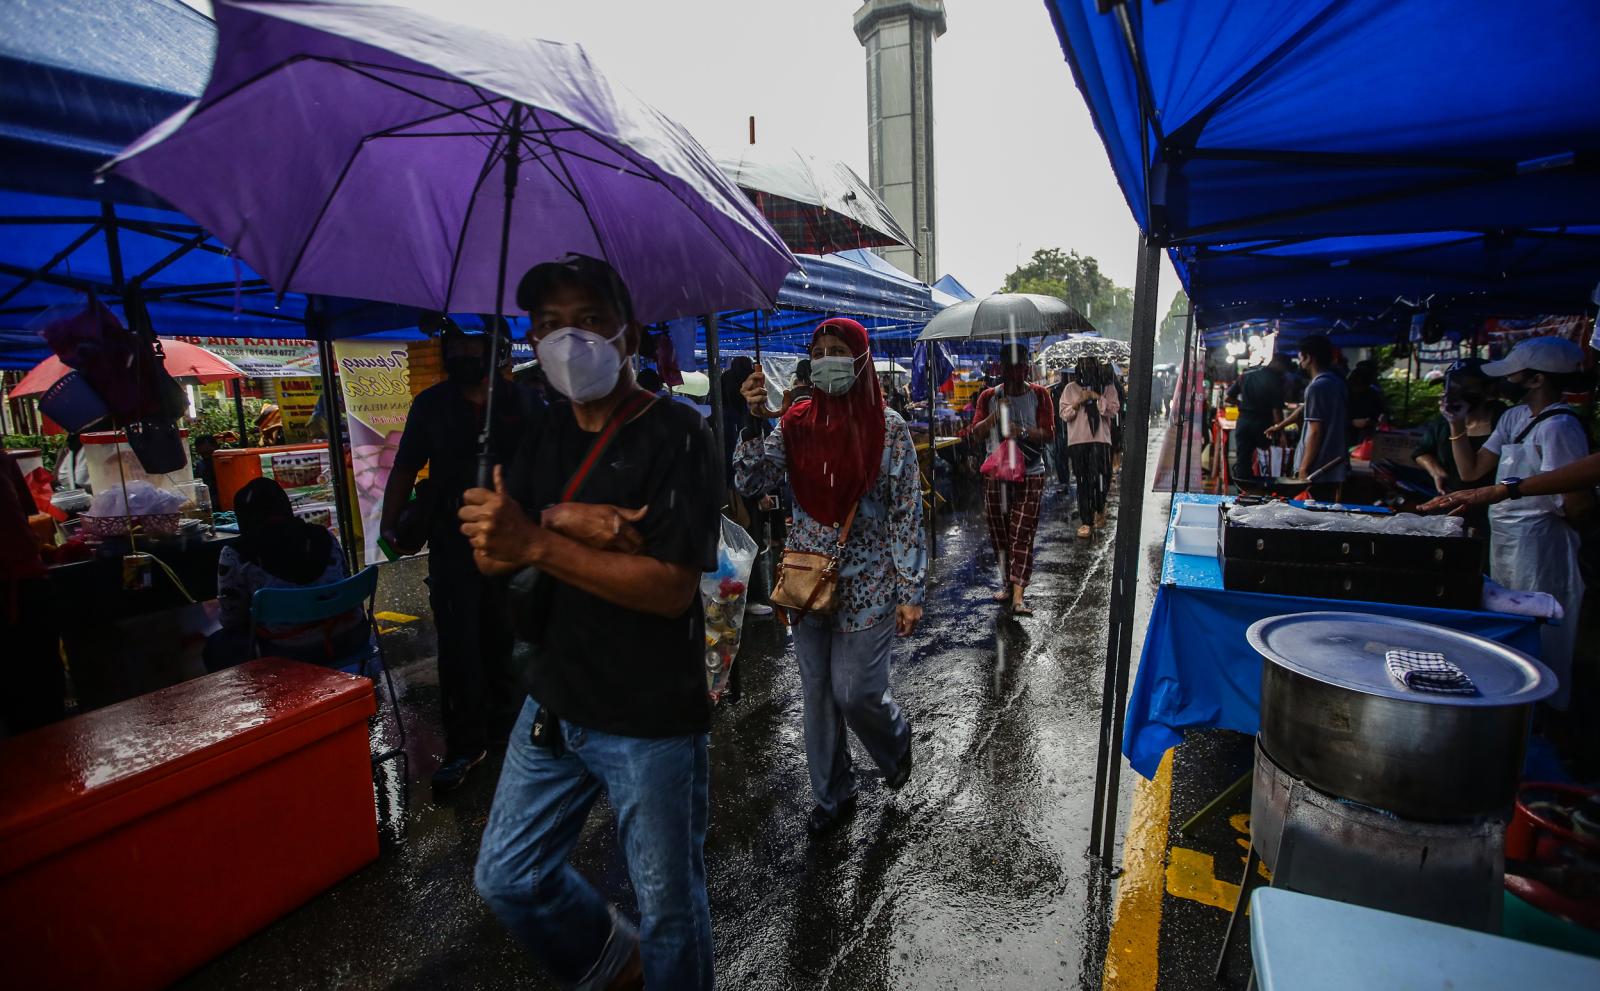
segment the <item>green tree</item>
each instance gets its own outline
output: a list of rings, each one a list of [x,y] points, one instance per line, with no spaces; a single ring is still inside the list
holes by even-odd
[[[1182,359],[1182,355],[1189,304],[1186,293],[1180,289],[1173,299],[1167,314],[1157,325],[1157,335],[1155,347],[1156,363],[1179,363]]]
[[[1129,339],[1133,301],[1132,290],[1117,285],[1100,271],[1098,261],[1093,257],[1056,248],[1041,248],[1034,252],[1029,262],[1017,268],[1005,278],[1004,291],[1050,295],[1062,299],[1089,319],[1104,336],[1124,340]]]

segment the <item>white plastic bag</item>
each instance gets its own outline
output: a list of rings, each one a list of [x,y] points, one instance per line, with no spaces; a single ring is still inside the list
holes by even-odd
[[[721,532],[718,555],[718,570],[702,574],[700,585],[705,613],[705,659],[708,694],[715,703],[726,688],[739,647],[749,579],[759,547],[744,529],[725,516],[721,520]]]

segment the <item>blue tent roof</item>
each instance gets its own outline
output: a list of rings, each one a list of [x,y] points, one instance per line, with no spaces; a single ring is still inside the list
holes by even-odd
[[[1458,236],[1452,248],[1426,247],[1426,263],[1410,271],[1404,262],[1418,231],[1483,237],[1488,252],[1502,251],[1507,234],[1518,247],[1531,247],[1535,233],[1600,225],[1600,101],[1600,63],[1591,56],[1600,31],[1600,6],[1586,0],[1460,5],[1385,0],[1235,0],[1229,3],[1127,0],[1100,14],[1098,0],[1050,0],[1061,41],[1136,220],[1157,244],[1180,247],[1173,258],[1202,319],[1207,305],[1325,296],[1360,297],[1470,293],[1484,301],[1504,291],[1508,307],[1535,296],[1547,311],[1582,305],[1573,287],[1593,283],[1600,261],[1591,238],[1569,241],[1559,264],[1584,272],[1583,279],[1538,269],[1532,284],[1515,285]],[[1325,264],[1296,269],[1260,252],[1218,260],[1212,247],[1272,239],[1372,237],[1326,246]],[[1393,264],[1326,264],[1360,255],[1388,258]],[[1306,262],[1321,249],[1304,248]]]
[[[846,316],[863,323],[872,339],[874,351],[885,355],[902,353],[893,342],[905,340],[903,353],[910,354],[910,342],[940,308],[933,300],[930,288],[868,251],[856,250],[823,256],[798,255],[802,268],[788,275],[777,297],[779,309],[766,313],[746,311],[724,313],[719,316],[719,341],[728,350],[752,349],[758,332],[762,348],[777,351],[802,351],[808,346],[811,334],[818,323],[831,316]],[[704,326],[697,335],[697,346],[704,348]]]
[[[963,300],[975,298],[973,294],[960,282],[953,275],[947,274],[934,283],[933,287],[958,299]]]
[[[30,0],[6,4],[5,31],[0,33],[0,76],[6,80],[0,102],[0,160],[5,161],[4,184],[9,188],[152,203],[147,193],[117,179],[96,188],[92,170],[199,94],[209,76],[215,44],[215,24],[178,0]]]

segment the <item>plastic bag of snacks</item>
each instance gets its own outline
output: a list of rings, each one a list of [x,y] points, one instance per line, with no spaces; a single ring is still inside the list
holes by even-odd
[[[738,652],[747,596],[747,586],[758,547],[744,529],[723,516],[717,570],[703,574],[700,582],[705,614],[705,661],[708,692],[713,702],[718,700],[727,686],[733,664]]]

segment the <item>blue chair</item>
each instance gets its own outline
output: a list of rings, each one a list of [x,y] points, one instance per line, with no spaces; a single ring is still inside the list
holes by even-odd
[[[266,588],[257,590],[252,597],[251,614],[257,656],[262,656],[263,645],[260,633],[263,627],[300,632],[318,630],[323,631],[328,657],[312,662],[370,678],[374,664],[388,689],[399,739],[399,746],[374,755],[372,761],[374,769],[391,760],[398,760],[402,783],[409,780],[409,762],[405,751],[406,733],[391,675],[384,654],[375,619],[375,602],[378,574],[376,566],[369,566],[356,575],[335,583],[303,588]],[[365,641],[341,656],[336,656],[334,634],[342,617],[355,610],[360,611],[368,631]],[[350,636],[346,630],[340,639]]]

